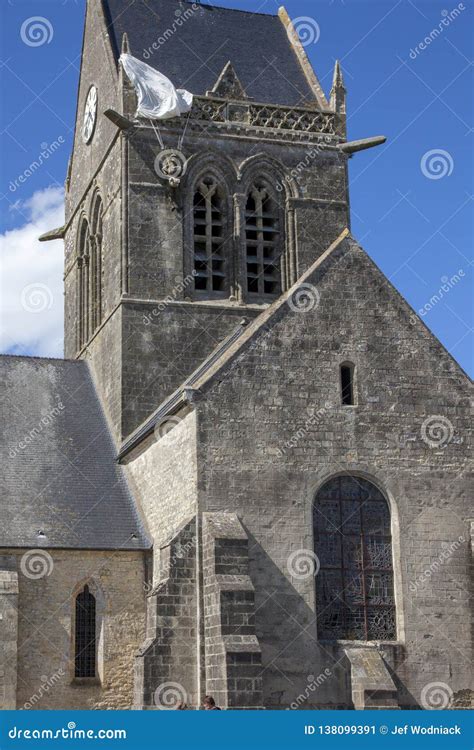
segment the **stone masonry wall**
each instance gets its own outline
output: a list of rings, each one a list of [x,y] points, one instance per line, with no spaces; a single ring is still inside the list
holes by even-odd
[[[294,561],[313,552],[312,502],[324,479],[346,470],[372,479],[385,493],[391,505],[395,588],[400,646],[393,664],[401,704],[419,706],[424,686],[442,680],[454,696],[471,686],[471,653],[469,595],[471,591],[468,520],[470,516],[467,474],[469,451],[468,381],[458,367],[358,247],[347,239],[307,281],[313,288],[309,309],[285,305],[230,366],[221,372],[198,406],[199,505],[208,513],[232,508],[249,534],[250,575],[256,591],[257,635],[262,649],[264,706],[284,707],[305,693],[312,679],[330,672],[304,702],[304,707],[351,705],[350,688],[337,644],[318,642],[314,575],[303,575]],[[356,406],[341,406],[339,365],[348,359],[356,365]]]
[[[137,455],[132,455],[124,465],[135,499],[141,511],[154,546],[154,567],[153,582],[155,586],[163,577],[161,573],[161,556],[160,549],[196,511],[196,487],[197,477],[196,454],[196,414],[192,412],[184,417],[171,417],[171,424],[175,425],[171,431],[164,435],[159,427],[147,447]]]
[[[255,591],[249,576],[248,551],[248,538],[236,515],[232,513],[203,514],[203,580],[206,692],[212,695],[219,706],[231,709],[258,708],[262,707],[262,668],[261,651],[255,632]]]
[[[189,707],[199,707],[201,698],[198,692],[198,620],[196,573],[196,521],[192,519],[173,534],[173,538],[160,548],[160,566],[161,578],[147,596],[147,625],[146,638],[135,660],[135,708],[151,709],[174,708],[179,701],[184,702]]]
[[[133,667],[135,654],[143,641],[145,632],[145,563],[143,553],[114,551],[97,552],[81,550],[38,550],[39,562],[34,566],[28,550],[13,553],[17,558],[19,592],[18,601],[18,653],[14,652],[7,660],[6,670],[11,669],[17,658],[18,664],[17,708],[30,710],[39,709],[130,709],[133,701]],[[73,635],[74,597],[88,580],[96,597],[99,626],[99,642],[98,671],[102,679],[95,683],[80,683],[74,679],[74,646]]]
[[[0,710],[12,710],[16,708],[17,686],[17,659],[18,637],[18,575],[15,556],[0,556]]]

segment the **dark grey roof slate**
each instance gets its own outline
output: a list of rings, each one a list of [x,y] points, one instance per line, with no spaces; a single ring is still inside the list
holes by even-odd
[[[150,546],[120,466],[115,462],[115,448],[86,362],[10,356],[0,356],[0,408],[1,430],[0,513],[0,547],[51,547],[97,549],[144,549]]]
[[[123,32],[127,33],[131,54],[143,60],[170,78],[175,86],[186,88],[196,95],[203,95],[214,86],[226,63],[230,60],[248,96],[258,102],[288,105],[315,104],[316,98],[303,72],[283,25],[278,16],[239,11],[203,4],[185,20],[183,14],[191,9],[192,3],[173,0],[102,0],[116,56],[120,54]],[[175,26],[179,15],[183,16],[181,27]],[[158,42],[166,31],[167,37],[163,44]],[[153,49],[153,43],[158,44],[158,49]],[[144,54],[144,50],[150,50],[150,55]]]

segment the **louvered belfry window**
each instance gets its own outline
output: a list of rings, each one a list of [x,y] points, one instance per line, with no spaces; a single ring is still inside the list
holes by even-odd
[[[262,296],[279,294],[281,290],[280,253],[280,232],[279,211],[276,201],[267,187],[263,182],[255,182],[249,192],[247,198],[245,212],[246,277],[247,285],[247,293]]]
[[[76,596],[75,619],[75,676],[81,678],[96,677],[96,602],[95,598],[86,585],[82,591]]]
[[[207,293],[224,293],[228,286],[227,281],[226,262],[224,254],[225,234],[225,201],[224,194],[213,176],[207,176],[199,182],[194,194],[193,205],[194,251],[194,282],[195,290]]]
[[[320,562],[320,570],[315,579],[319,638],[334,640],[392,640],[396,638],[395,602],[394,597],[390,513],[387,501],[377,487],[367,480],[356,476],[344,475],[329,480],[318,493],[313,508],[315,552]]]

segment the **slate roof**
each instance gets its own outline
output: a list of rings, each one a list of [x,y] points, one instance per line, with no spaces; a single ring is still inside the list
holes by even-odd
[[[203,3],[187,17],[193,3],[177,0],[102,0],[109,32],[116,57],[120,54],[123,33],[127,33],[131,54],[143,60],[170,78],[175,86],[185,88],[197,95],[203,95],[213,87],[226,64],[230,60],[248,96],[258,102],[291,105],[315,104],[316,98],[304,74],[295,52],[289,40],[284,26],[278,16],[222,8]],[[181,26],[177,27],[176,22],[183,15]],[[166,41],[159,41],[166,31]],[[149,50],[151,55],[143,55],[144,50]],[[158,44],[158,49],[152,49],[153,43]]]
[[[115,448],[86,362],[11,356],[0,356],[0,408],[2,456],[0,478],[0,547],[108,549],[145,549],[151,546],[127,486],[123,471],[115,460]]]

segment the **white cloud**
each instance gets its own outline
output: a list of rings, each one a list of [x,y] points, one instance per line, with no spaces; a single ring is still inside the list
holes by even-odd
[[[26,222],[21,226],[0,235],[0,267],[2,291],[0,305],[0,351],[4,353],[27,354],[57,357],[63,356],[63,240],[41,243],[37,240],[41,234],[64,224],[64,191],[57,187],[49,187],[33,194],[30,199],[14,203],[11,210],[21,212]]]

